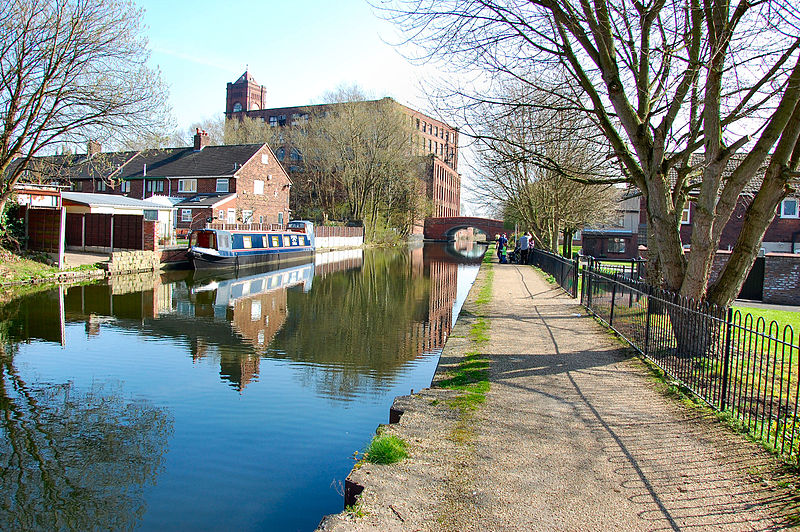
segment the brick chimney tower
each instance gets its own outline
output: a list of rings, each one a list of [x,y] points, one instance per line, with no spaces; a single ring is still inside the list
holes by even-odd
[[[208,135],[205,129],[201,131],[198,127],[194,136],[194,151],[200,151],[206,146],[210,145],[210,140]]]
[[[87,156],[90,158],[95,155],[102,152],[102,145],[98,142],[93,140],[89,140],[87,144]]]

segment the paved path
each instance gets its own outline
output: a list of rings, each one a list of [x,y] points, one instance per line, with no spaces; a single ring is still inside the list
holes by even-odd
[[[788,489],[779,488],[773,461],[764,451],[706,417],[701,411],[665,397],[647,369],[568,297],[544,281],[532,267],[494,265],[494,296],[488,312],[491,341],[485,353],[491,358],[491,388],[484,406],[464,425],[460,442],[457,422],[451,419],[450,431],[437,429],[446,411],[425,406],[436,402],[424,394],[416,401],[419,412],[405,413],[396,431],[412,442],[410,459],[394,466],[371,466],[353,475],[366,485],[363,518],[342,517],[326,523],[326,530],[657,530],[776,530],[788,527],[785,516],[797,508]]]

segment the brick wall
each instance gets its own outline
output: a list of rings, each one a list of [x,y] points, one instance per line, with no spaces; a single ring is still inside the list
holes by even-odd
[[[157,232],[157,225],[155,221],[143,221],[143,249],[145,250],[152,251],[156,250],[157,246],[158,237]]]
[[[765,278],[763,290],[763,301],[766,303],[800,305],[800,255],[794,254],[775,253],[766,255],[765,262]]]
[[[265,145],[237,172],[233,191],[237,194],[236,206],[238,222],[243,210],[253,210],[253,223],[261,223],[259,218],[263,216],[263,223],[278,223],[278,214],[282,212],[284,225],[289,219],[289,198],[291,181],[288,175],[271,150]],[[263,194],[254,194],[254,183],[257,179],[263,181]],[[262,162],[262,156],[266,156],[266,163]]]

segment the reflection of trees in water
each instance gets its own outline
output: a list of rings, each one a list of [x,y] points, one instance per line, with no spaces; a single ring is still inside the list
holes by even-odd
[[[14,348],[0,344],[0,495],[0,528],[5,530],[112,529],[132,529],[146,510],[143,493],[146,485],[154,483],[162,464],[172,430],[172,418],[165,409],[155,407],[144,401],[124,400],[120,389],[97,385],[86,391],[79,391],[72,383],[27,385],[13,364]]]
[[[315,280],[311,296],[289,291],[289,311],[285,326],[276,336],[270,356],[311,363],[304,367],[304,380],[310,385],[318,387],[323,395],[345,400],[367,386],[379,386],[407,362],[419,356],[418,341],[408,335],[414,324],[428,319],[430,280],[424,276],[413,276],[410,255],[402,251],[379,250],[371,253],[360,271],[342,273]]]

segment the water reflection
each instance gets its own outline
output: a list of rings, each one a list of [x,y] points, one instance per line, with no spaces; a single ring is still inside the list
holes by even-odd
[[[149,401],[127,401],[120,386],[96,384],[87,390],[78,389],[70,382],[29,384],[23,379],[14,363],[15,347],[0,345],[0,409],[2,413],[0,447],[0,528],[4,530],[50,530],[131,529],[146,511],[144,489],[153,484],[162,465],[172,427],[172,418],[166,409],[153,406]]]
[[[407,250],[359,250],[315,255],[315,261],[286,268],[197,275],[187,272],[117,277],[107,282],[45,290],[0,303],[1,367],[0,398],[0,466],[0,529],[110,528],[211,528],[310,529],[323,514],[340,510],[341,498],[330,485],[350,470],[352,450],[361,449],[378,423],[384,422],[392,397],[427,385],[454,320],[454,301],[465,296],[464,264],[475,261],[452,247],[428,246]],[[251,460],[256,455],[270,456],[270,460]]]

